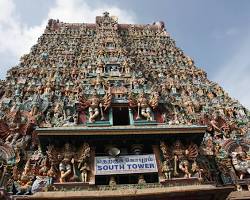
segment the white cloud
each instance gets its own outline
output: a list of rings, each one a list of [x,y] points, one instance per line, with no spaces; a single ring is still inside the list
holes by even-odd
[[[65,22],[90,22],[94,23],[95,21],[95,17],[101,15],[104,11],[108,11],[111,15],[118,16],[119,18],[119,23],[134,23],[135,21],[135,15],[130,11],[123,10],[117,7],[112,5],[102,4],[98,4],[93,7],[90,6],[87,2],[88,1],[74,0],[57,0],[56,2],[56,6],[53,8],[51,8],[48,14],[48,18],[51,18],[58,19]]]
[[[48,14],[46,18],[42,20],[39,25],[30,27],[19,19],[17,10],[13,0],[0,0],[0,55],[7,52],[12,55],[15,59],[10,62],[14,65],[17,64],[20,57],[24,54],[29,52],[31,46],[35,44],[37,39],[43,32],[47,23],[48,19],[52,18],[57,19],[64,22],[88,22],[95,23],[95,17],[102,14],[105,10],[111,13],[111,15],[119,16],[119,23],[135,23],[135,15],[130,11],[123,10],[115,6],[101,3],[101,4],[90,6],[87,1],[73,0],[57,0],[55,5],[48,10]],[[6,74],[7,66],[1,66],[5,64],[0,61],[0,65],[1,69],[0,74],[0,78],[4,78],[5,74]]]
[[[237,52],[234,56],[229,58],[223,66],[220,66],[216,76],[215,79],[219,84],[223,86],[226,91],[232,96],[237,99],[245,106],[249,109],[250,109],[250,77],[249,79],[250,73],[250,61],[249,56],[250,48],[249,43],[250,45],[250,36],[247,36],[243,41],[241,45],[239,45],[240,47]]]
[[[13,11],[15,7],[14,3],[11,1],[5,0],[1,0],[0,3],[0,22],[1,24],[4,23],[8,22],[9,19],[7,18],[11,16],[11,14]]]
[[[1,0],[0,3],[0,53],[7,52],[8,52],[13,55],[15,55],[17,59],[16,62],[17,64],[18,59],[22,54],[27,53],[29,49],[35,42],[39,34],[41,34],[44,26],[45,24],[37,26],[32,27],[28,27],[26,24],[21,22],[16,14],[16,8],[14,3],[10,0]]]

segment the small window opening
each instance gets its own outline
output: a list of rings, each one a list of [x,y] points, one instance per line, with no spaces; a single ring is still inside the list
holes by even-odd
[[[114,107],[113,110],[113,124],[114,126],[118,125],[116,126],[123,125],[128,125],[130,124],[129,115],[128,107]]]

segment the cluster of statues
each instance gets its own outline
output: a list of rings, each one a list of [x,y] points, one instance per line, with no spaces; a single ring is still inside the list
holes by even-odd
[[[170,125],[189,124],[200,124],[203,112],[207,115],[206,121],[216,121],[215,116],[219,115],[229,126],[234,122],[240,123],[247,124],[249,112],[237,101],[229,97],[219,85],[208,80],[205,72],[195,66],[193,60],[184,54],[181,49],[177,48],[173,39],[169,37],[162,23],[156,23],[152,25],[128,25],[118,24],[116,20],[105,14],[104,17],[98,18],[96,25],[86,24],[69,24],[60,22],[56,20],[50,20],[44,34],[38,39],[38,43],[33,46],[30,53],[22,57],[19,65],[8,72],[6,81],[0,84],[0,94],[3,113],[3,109],[9,110],[14,107],[19,107],[29,111],[39,121],[38,125],[46,127],[75,125],[79,123],[77,103],[81,100],[81,106],[88,109],[87,113],[89,122],[93,122],[99,117],[100,121],[104,119],[103,109],[107,110],[115,94],[110,93],[110,88],[116,87],[120,88],[124,87],[128,91],[135,94],[138,102],[132,102],[131,94],[123,93],[119,98],[130,105],[138,108],[139,112],[138,119],[153,120],[153,111],[159,103],[164,104],[161,113],[165,123]],[[155,92],[154,102],[146,102],[142,99]],[[102,98],[106,100],[104,107]]]
[[[163,162],[162,171],[167,179],[174,177],[180,177],[189,178],[195,176],[201,178],[203,170],[195,160],[198,154],[220,157],[230,157],[235,170],[239,172],[239,177],[243,178],[248,172],[249,168],[244,171],[242,166],[238,166],[239,162],[249,165],[241,153],[224,154],[225,146],[228,141],[238,141],[247,140],[249,133],[249,111],[236,100],[231,98],[218,84],[208,80],[206,74],[203,70],[196,67],[192,59],[184,54],[182,50],[176,47],[174,40],[169,37],[163,23],[159,22],[149,25],[136,25],[118,24],[116,19],[106,13],[101,17],[97,17],[96,24],[75,24],[63,23],[56,20],[50,20],[43,35],[38,39],[37,44],[32,47],[30,53],[23,56],[18,65],[9,70],[5,81],[0,81],[0,137],[3,144],[13,148],[16,155],[16,162],[25,161],[25,166],[22,175],[14,173],[22,168],[19,164],[13,171],[13,180],[22,182],[27,189],[26,192],[30,192],[30,180],[33,180],[35,173],[31,166],[40,166],[39,174],[44,176],[57,177],[60,171],[59,182],[80,179],[83,183],[88,180],[89,164],[88,166],[89,148],[86,143],[81,157],[74,157],[70,145],[65,145],[64,151],[58,158],[55,147],[49,146],[43,161],[34,162],[28,158],[32,155],[26,152],[38,152],[38,139],[34,131],[38,127],[45,128],[75,126],[83,126],[100,121],[109,121],[109,113],[113,104],[121,104],[131,108],[135,121],[156,121],[159,125],[176,126],[198,126],[203,125],[208,127],[202,144],[199,148],[193,144],[185,147],[178,141],[171,147],[166,143],[162,142],[160,146],[163,154]],[[79,171],[81,176],[76,177]],[[24,193],[24,189],[19,193]]]
[[[57,178],[57,174],[58,170],[60,173],[59,177],[59,182],[64,183],[62,182],[77,181],[81,180],[80,181],[85,183],[88,182],[88,173],[90,170],[89,164],[90,152],[90,147],[88,143],[84,143],[78,150],[76,153],[76,149],[73,149],[72,145],[68,143],[66,143],[62,149],[55,148],[53,145],[48,146],[47,154],[49,162],[51,163],[50,170],[49,168],[47,174],[52,177]],[[78,175],[80,172],[80,178]],[[78,171],[79,173],[76,172]]]
[[[63,183],[68,182],[81,182],[85,183],[89,182],[89,175],[90,167],[89,163],[90,159],[90,147],[88,143],[83,143],[79,148],[73,148],[72,144],[66,143],[63,148],[55,147],[52,145],[47,146],[47,150],[45,155],[39,150],[33,152],[28,159],[24,165],[23,171],[19,168],[22,161],[16,162],[16,164],[13,168],[11,172],[12,176],[8,183],[9,187],[12,187],[12,189],[16,190],[16,194],[21,194],[25,195],[30,194],[39,189],[40,191],[44,190],[46,185],[42,185],[48,180],[51,180],[47,184],[51,184],[52,181]]]
[[[162,172],[167,180],[174,178],[188,178],[195,177],[201,179],[202,177],[202,173],[203,169],[200,168],[196,161],[196,159],[198,155],[198,146],[195,144],[191,144],[187,147],[186,147],[182,144],[180,140],[178,140],[171,146],[169,146],[163,141],[160,142],[160,147],[162,154],[163,158],[162,167]]]

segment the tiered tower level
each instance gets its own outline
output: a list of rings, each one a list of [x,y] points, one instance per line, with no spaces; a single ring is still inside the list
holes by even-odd
[[[101,16],[97,16],[95,24],[83,23],[65,23],[51,19],[42,35],[31,49],[30,53],[22,56],[19,65],[8,70],[6,80],[0,82],[0,163],[0,184],[4,189],[5,195],[32,194],[38,191],[53,190],[51,185],[59,183],[58,188],[65,187],[59,184],[73,183],[97,184],[95,170],[91,170],[91,157],[96,157],[92,150],[99,151],[94,141],[99,137],[89,139],[84,132],[99,132],[107,130],[112,134],[116,135],[120,129],[126,130],[128,135],[134,135],[146,132],[150,129],[158,131],[159,140],[153,144],[159,147],[159,155],[156,155],[159,176],[156,182],[166,183],[177,179],[185,180],[190,179],[190,185],[194,177],[198,178],[200,184],[210,183],[236,185],[239,190],[249,185],[247,178],[250,172],[249,125],[249,111],[236,100],[232,98],[217,84],[207,79],[207,75],[205,71],[195,66],[194,61],[175,45],[175,41],[171,38],[166,30],[163,22],[156,22],[151,25],[131,24],[119,24],[116,17],[111,17],[107,12]],[[86,138],[75,141],[64,133],[68,131],[80,136],[84,134]],[[113,175],[108,184],[113,188],[119,184]],[[143,145],[137,145],[135,154],[148,148],[142,141]],[[195,133],[184,135],[185,131],[191,133],[200,128],[201,136],[194,137]],[[38,179],[45,180],[45,185],[39,188]],[[147,184],[142,174],[139,178],[140,183]],[[117,145],[109,150],[120,150]],[[107,146],[102,144],[105,153]],[[177,133],[169,136],[170,131]],[[116,139],[109,144],[115,144]]]

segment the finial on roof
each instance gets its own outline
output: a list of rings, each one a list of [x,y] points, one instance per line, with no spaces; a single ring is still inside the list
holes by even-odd
[[[108,17],[109,16],[109,12],[106,11],[103,13],[104,17]]]

